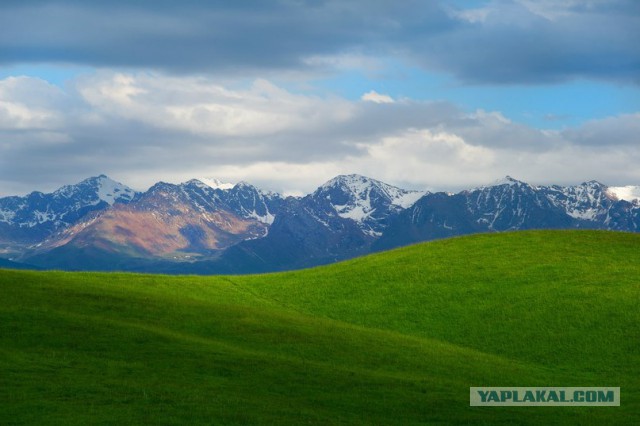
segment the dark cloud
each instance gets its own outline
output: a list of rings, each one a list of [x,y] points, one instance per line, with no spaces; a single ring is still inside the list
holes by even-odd
[[[406,1],[401,2],[352,0],[318,1],[287,0],[277,1],[55,1],[4,1],[0,6],[0,64],[45,62],[160,69],[165,71],[187,73],[221,72],[248,73],[267,70],[308,70],[311,66],[310,58],[356,52],[372,56],[402,55],[428,68],[452,74],[464,81],[475,83],[547,83],[582,77],[637,82],[640,65],[640,3],[633,0],[586,2],[567,1],[549,2],[506,1],[491,3],[484,10],[456,11],[445,2]]]
[[[397,6],[387,2],[377,1],[365,4],[355,1],[296,1],[212,2],[192,1],[170,2],[85,2],[43,1],[35,4],[3,4],[0,10],[0,51],[4,62],[43,61],[80,63],[101,66],[153,67],[168,70],[191,72],[195,71],[297,68],[304,67],[305,59],[314,55],[327,55],[355,48],[366,48],[369,43],[379,43],[391,34],[403,31],[402,26],[410,5]],[[419,22],[438,28],[447,17],[435,7],[421,6],[419,15],[425,18]]]
[[[619,149],[630,150],[640,146],[640,113],[626,114],[614,117],[609,117],[590,121],[582,125],[577,128],[564,130],[562,134],[566,139],[576,144],[588,146],[599,146],[608,149]]]
[[[411,54],[428,67],[433,67],[453,74],[461,80],[471,83],[511,84],[520,83],[555,83],[578,78],[588,78],[639,83],[638,74],[640,67],[640,46],[637,42],[640,38],[640,3],[633,1],[601,1],[597,7],[562,6],[563,2],[542,2],[532,9],[522,4],[507,2],[502,2],[488,8],[482,18],[452,32],[418,41],[411,48]]]

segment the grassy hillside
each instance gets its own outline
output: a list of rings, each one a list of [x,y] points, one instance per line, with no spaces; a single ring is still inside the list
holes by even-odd
[[[463,237],[417,245],[325,267],[288,273],[238,277],[171,277],[150,275],[0,271],[0,424],[520,424],[640,424],[640,234],[577,231],[537,231]],[[621,407],[469,408],[469,386],[621,386]]]

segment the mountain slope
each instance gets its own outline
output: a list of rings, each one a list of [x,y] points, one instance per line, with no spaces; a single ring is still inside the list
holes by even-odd
[[[221,257],[218,272],[245,273],[295,269],[334,262],[368,253],[372,244],[388,225],[390,219],[419,198],[424,192],[404,190],[361,175],[341,175],[325,183],[312,193],[300,199],[290,197],[282,203],[278,215],[264,238],[244,242],[228,249]]]
[[[274,197],[267,199],[253,187],[245,184],[237,185],[229,191],[213,189],[196,179],[179,185],[160,182],[129,204],[117,206],[88,217],[48,239],[28,255],[30,260],[42,266],[63,267],[67,269],[83,269],[82,262],[86,263],[88,269],[111,269],[114,264],[127,264],[126,259],[118,259],[118,255],[129,258],[130,268],[135,268],[143,259],[145,264],[151,264],[150,259],[174,261],[191,261],[196,258],[212,256],[217,252],[244,240],[262,237],[267,231],[267,224],[273,217],[272,211],[277,201]]]
[[[589,181],[576,186],[566,187],[555,186],[541,188],[541,192],[555,205],[564,210],[570,217],[587,221],[600,222],[605,222],[607,213],[615,203],[617,201],[608,190],[606,186],[596,181]]]
[[[15,245],[35,243],[40,242],[51,234],[76,222],[92,212],[103,210],[114,204],[125,204],[131,202],[136,196],[136,192],[122,184],[114,181],[104,175],[89,178],[75,185],[67,185],[49,194],[35,192],[23,197],[13,196],[0,199],[0,244]]]
[[[277,270],[296,269],[327,263],[367,253],[373,238],[362,230],[355,221],[316,210],[315,200],[308,196],[302,199],[289,198],[283,204],[267,235],[263,238],[246,241],[229,248],[221,257],[219,262],[222,272],[237,273],[264,272]]]
[[[637,349],[640,313],[638,309],[639,235],[588,231],[530,231],[463,237],[417,245],[320,268],[295,272],[241,277],[176,277],[124,274],[85,274],[0,271],[0,392],[0,423],[67,424],[122,422],[129,424],[167,423],[188,424],[637,424],[640,420],[640,354]],[[521,407],[492,410],[469,407],[469,386],[621,386],[623,405],[613,408],[564,407],[559,410]]]
[[[573,229],[578,228],[620,230],[637,232],[640,228],[640,201],[619,200],[605,185],[595,181],[586,182],[575,186],[539,186],[535,187],[507,176],[494,184],[454,194],[439,193],[427,194],[406,210],[393,217],[384,233],[373,245],[373,250],[383,250],[411,243],[473,233],[536,229]]]
[[[36,267],[37,266],[22,263],[16,262],[9,260],[0,258],[0,269],[25,269],[29,270],[40,269]]]
[[[412,191],[404,190],[364,176],[351,174],[353,175],[341,175],[327,182],[317,189],[310,197],[315,202],[316,210],[328,215],[337,214],[338,217],[354,220],[364,232],[374,237],[380,235],[386,226],[389,217],[410,206],[418,199],[426,193],[422,191]]]

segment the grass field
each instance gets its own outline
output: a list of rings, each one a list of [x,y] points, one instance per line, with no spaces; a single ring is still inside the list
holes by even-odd
[[[463,237],[421,244],[320,268],[277,274],[223,277],[183,277],[125,274],[0,271],[0,424],[322,424],[640,424],[640,234],[581,231],[533,231]],[[621,407],[469,407],[469,386],[621,386]]]

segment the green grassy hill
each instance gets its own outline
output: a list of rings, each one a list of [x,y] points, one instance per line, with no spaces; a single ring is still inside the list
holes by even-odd
[[[176,277],[151,275],[0,271],[0,424],[567,424],[640,424],[640,235],[589,231],[537,231],[471,236],[421,244],[325,267],[279,274],[224,277]],[[469,386],[621,386],[621,407],[469,407]]]

